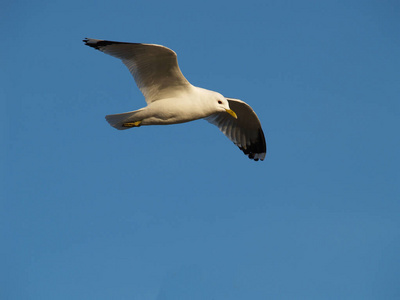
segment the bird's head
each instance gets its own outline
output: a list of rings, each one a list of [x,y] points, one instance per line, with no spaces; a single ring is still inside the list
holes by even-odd
[[[218,111],[223,112],[225,112],[229,114],[236,119],[237,119],[237,117],[236,113],[232,110],[230,109],[229,104],[227,99],[220,94],[217,93],[216,97],[215,98],[214,103]]]

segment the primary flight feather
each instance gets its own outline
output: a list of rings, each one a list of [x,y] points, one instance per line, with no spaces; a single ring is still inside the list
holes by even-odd
[[[179,69],[176,53],[170,49],[161,45],[117,42],[104,40],[90,39],[83,39],[86,45],[122,60],[133,76],[138,87],[144,96],[148,106],[138,110],[119,114],[107,115],[106,119],[110,125],[117,129],[122,130],[145,125],[162,125],[183,123],[199,119],[205,119],[216,126],[251,159],[258,160],[264,160],[266,153],[266,146],[264,134],[257,116],[250,106],[241,100],[226,98],[219,93],[194,86],[189,83]]]

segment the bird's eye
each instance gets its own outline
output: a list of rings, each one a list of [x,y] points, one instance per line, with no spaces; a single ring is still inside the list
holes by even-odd
[[[220,100],[217,101],[219,102],[217,103],[222,104],[222,101]]]

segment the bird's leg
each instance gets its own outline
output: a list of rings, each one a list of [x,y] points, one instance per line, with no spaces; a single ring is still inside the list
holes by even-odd
[[[134,127],[140,127],[142,121],[137,121],[135,122],[131,122],[123,123],[122,126],[125,127],[131,128]]]

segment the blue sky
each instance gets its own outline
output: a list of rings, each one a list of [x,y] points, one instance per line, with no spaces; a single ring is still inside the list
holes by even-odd
[[[1,232],[1,299],[400,299],[399,111],[400,79],[400,7],[397,1],[198,1],[22,1],[3,1],[0,16],[2,29],[1,66],[2,155]],[[103,116],[141,108],[145,102],[128,71],[118,60],[83,45],[84,37],[122,41],[162,44],[177,52],[181,71],[191,83],[248,102],[259,115],[267,140],[268,152],[264,162],[252,162],[215,127],[202,120],[173,126],[142,127],[120,132],[110,127]]]

